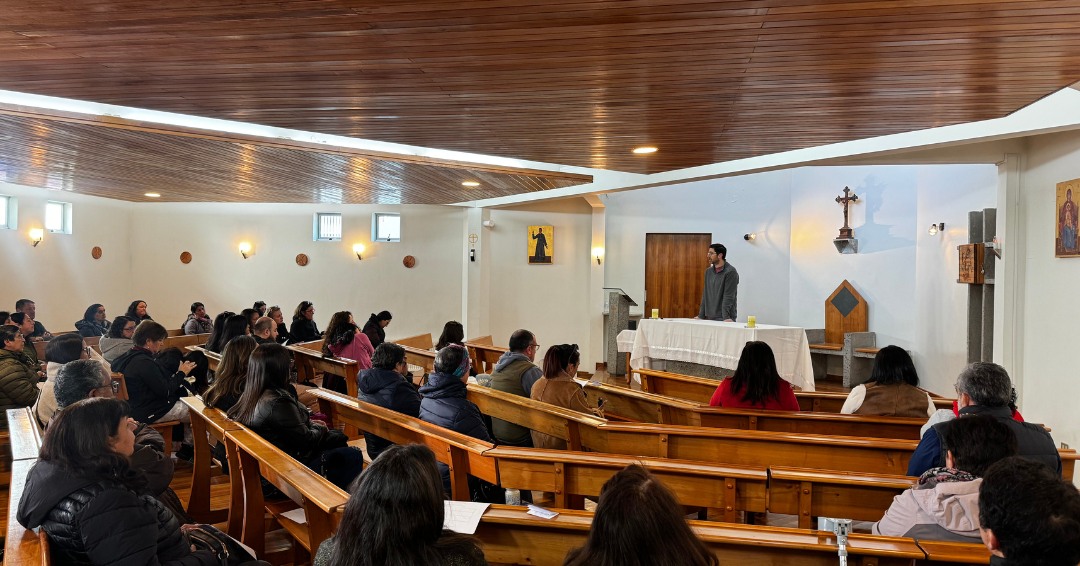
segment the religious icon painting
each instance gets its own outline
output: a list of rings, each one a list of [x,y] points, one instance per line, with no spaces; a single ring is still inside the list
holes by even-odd
[[[553,230],[553,226],[528,226],[528,263],[538,265],[551,265],[553,262],[553,249],[554,243]]]
[[[1080,257],[1080,245],[1078,245],[1078,214],[1080,210],[1080,179],[1057,183],[1056,191],[1055,224],[1055,257]]]

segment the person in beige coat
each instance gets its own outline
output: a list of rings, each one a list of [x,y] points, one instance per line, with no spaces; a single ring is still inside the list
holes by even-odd
[[[574,381],[580,361],[580,354],[577,344],[563,344],[550,347],[545,355],[543,363],[543,377],[532,386],[530,394],[531,399],[555,405],[579,412],[603,416],[601,409],[590,406],[582,387]],[[535,431],[531,431],[534,448],[567,450],[567,444],[565,440]]]

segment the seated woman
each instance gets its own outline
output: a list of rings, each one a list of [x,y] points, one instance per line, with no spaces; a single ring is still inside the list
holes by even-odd
[[[135,321],[137,324],[147,320],[153,320],[147,312],[147,302],[140,300],[136,300],[131,303],[128,308],[125,316]]]
[[[482,551],[472,537],[455,533],[444,528],[444,511],[443,496],[434,454],[425,445],[391,446],[365,470],[350,490],[350,497],[344,508],[336,536],[321,543],[313,562],[313,566],[400,566],[423,565],[484,566],[488,564]]]
[[[384,343],[375,349],[372,359],[372,368],[360,372],[358,378],[358,398],[363,401],[410,416],[420,418],[421,396],[408,378],[408,368],[405,349],[399,345],[391,343]],[[369,432],[365,432],[365,445],[369,456],[373,461],[389,446],[394,444]]]
[[[266,316],[274,320],[277,326],[277,342],[280,344],[285,344],[291,342],[291,336],[285,323],[284,322],[283,314],[279,306],[270,306]]]
[[[18,328],[24,339],[23,351],[26,356],[32,360],[36,366],[40,366],[40,362],[34,342],[42,340],[40,338],[36,339],[32,337],[35,326],[35,321],[28,315],[22,312],[17,312],[10,315],[14,325]]]
[[[0,311],[0,326],[7,325],[14,325],[10,317],[11,312],[5,311]]]
[[[221,342],[225,328],[225,321],[236,314],[230,311],[224,311],[216,316],[213,322],[213,327],[207,340],[203,347],[208,350],[214,352],[220,352],[225,344]]]
[[[315,322],[313,319],[315,311],[313,303],[306,301],[302,301],[297,307],[294,313],[291,326],[289,330],[289,335],[291,336],[290,343],[311,342],[323,338],[323,334],[319,332]]]
[[[195,395],[202,395],[209,386],[209,360],[203,352],[196,350],[183,353],[183,360],[191,362],[196,365],[188,376],[191,380],[187,386],[188,390]]]
[[[448,321],[445,325],[434,350],[438,351],[451,344],[463,345],[464,337],[464,331],[463,326],[460,322],[454,321]],[[470,376],[475,377],[478,373],[475,367],[470,368]]]
[[[153,321],[145,321],[137,326],[133,338],[134,345],[131,350],[117,358],[112,365],[113,371],[124,374],[132,416],[138,422],[148,423],[178,421],[186,424],[190,423],[187,406],[178,399],[186,394],[183,383],[196,364],[183,361],[174,372],[169,372],[153,358],[163,347],[164,341],[168,336],[167,330],[160,324]],[[191,435],[189,426],[185,426],[185,442],[190,446]]]
[[[46,381],[41,384],[40,391],[37,402],[34,404],[33,411],[42,426],[48,423],[58,409],[54,389],[57,375],[59,371],[65,364],[80,359],[88,359],[88,355],[81,336],[73,333],[65,333],[57,336],[47,343],[45,354],[46,360]]]
[[[206,349],[216,353],[220,353],[228,343],[238,336],[250,336],[251,334],[249,322],[247,318],[239,314],[230,316],[226,319],[218,336],[218,342],[213,346]]]
[[[185,335],[207,334],[212,332],[214,326],[206,312],[204,304],[200,302],[195,302],[190,306],[191,314],[189,314],[182,327]]]
[[[975,414],[951,421],[940,438],[943,449],[947,450],[946,467],[930,469],[921,476],[914,487],[897,496],[881,520],[872,526],[872,534],[932,540],[974,543],[981,542],[978,498],[983,475],[994,463],[1018,454],[1017,436],[1002,422],[992,416]]]
[[[250,428],[270,443],[311,469],[322,472],[331,481],[345,490],[362,469],[362,456],[358,462],[345,457],[352,448],[347,446],[347,437],[337,429],[329,430],[324,423],[312,420],[309,411],[301,404],[289,382],[291,355],[285,347],[275,344],[266,344],[256,348],[250,357],[246,383],[240,399],[227,413],[230,418]],[[346,468],[335,468],[332,472],[323,469],[324,453],[340,450],[347,451],[341,458],[332,458],[345,463]]]
[[[243,309],[239,314],[245,317],[249,322],[249,328],[253,329],[255,324],[260,317],[261,316],[257,310],[253,309]]]
[[[249,336],[241,336],[232,340],[225,348],[215,374],[215,381],[203,395],[204,404],[227,412],[238,402],[242,394],[247,376],[250,356],[257,346],[255,339]]]
[[[533,385],[530,394],[531,399],[555,405],[583,413],[590,413],[602,417],[604,413],[598,408],[590,407],[582,387],[574,381],[580,361],[580,353],[577,344],[561,344],[549,348],[543,360],[543,377]],[[533,430],[531,434],[534,448],[567,450],[567,444],[565,440]]]
[[[54,559],[63,564],[119,565],[124,564],[157,564],[163,566],[216,566],[221,561],[210,551],[193,551],[176,518],[161,502],[150,495],[146,477],[132,470],[130,458],[134,451],[136,422],[130,418],[127,404],[121,400],[95,397],[77,402],[58,413],[45,433],[38,462],[29,472],[16,518],[27,529],[41,528],[50,535],[50,547]]]
[[[37,386],[39,379],[37,372],[38,365],[25,355],[24,348],[25,338],[18,327],[9,325],[0,326],[0,383],[0,411],[33,406],[37,400],[39,393]],[[7,423],[5,418],[0,425],[0,430],[7,430]]]
[[[377,314],[372,313],[362,330],[368,337],[373,347],[377,347],[385,341],[385,327],[392,321],[392,316],[390,312],[384,310]]]
[[[777,370],[773,351],[767,343],[758,341],[750,341],[744,346],[734,375],[723,380],[711,398],[710,406],[763,409],[789,411],[799,411],[800,407],[790,384],[781,378]]]
[[[124,316],[114,318],[107,336],[100,338],[99,345],[103,357],[108,363],[112,364],[117,357],[127,352],[133,347],[133,343],[132,339],[137,325],[135,321]]]
[[[341,310],[333,315],[327,328],[326,337],[322,349],[324,358],[335,357],[351,359],[357,362],[359,369],[364,370],[372,368],[371,356],[374,350],[367,336],[362,333],[355,323],[350,312]],[[342,377],[328,374],[324,376],[323,387],[341,393],[347,393],[347,385]]]
[[[911,358],[905,350],[897,346],[890,345],[880,349],[875,358],[870,383],[855,386],[851,391],[841,410],[841,414],[857,414],[902,417],[930,417],[936,412],[935,404],[927,392],[918,388],[919,378]]]
[[[636,565],[715,566],[719,564],[717,557],[696,537],[686,520],[684,508],[675,498],[671,491],[640,465],[631,464],[614,475],[603,485],[586,544],[567,553],[563,566],[613,566]]]
[[[104,306],[100,304],[91,304],[84,313],[83,319],[75,322],[75,326],[81,336],[86,337],[99,337],[107,335],[111,325],[107,318]]]

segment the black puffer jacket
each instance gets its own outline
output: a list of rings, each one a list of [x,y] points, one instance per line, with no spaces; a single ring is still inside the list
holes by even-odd
[[[358,382],[359,399],[366,402],[410,416],[419,418],[420,412],[421,398],[415,387],[400,374],[392,370],[376,369],[369,369],[360,371]],[[373,460],[393,443],[375,435],[364,432],[368,455]]]
[[[362,332],[368,336],[373,348],[376,348],[385,341],[385,331],[378,318],[378,314],[372,314],[364,326]]]
[[[459,378],[449,374],[435,373],[428,376],[428,382],[418,390],[423,397],[421,401],[420,418],[425,421],[486,442],[491,442],[491,438],[484,422],[482,414],[477,406],[466,399],[467,391],[466,384]],[[451,494],[451,480],[448,466],[440,462],[438,465],[446,493]],[[470,491],[475,501],[481,483],[479,479],[469,475],[468,479]]]
[[[293,344],[318,340],[322,338],[322,333],[320,333],[314,320],[301,319],[293,321],[290,328],[289,337],[290,335],[289,343]]]
[[[170,410],[183,394],[184,373],[178,372],[171,375],[153,359],[153,355],[146,349],[134,348],[115,359],[111,365],[113,371],[123,374],[128,392],[132,418],[139,422],[152,423],[163,416]]]
[[[253,430],[263,438],[275,446],[301,462],[307,462],[319,454],[322,442],[327,433],[327,429],[313,424],[305,407],[290,393],[281,389],[267,389],[260,397],[253,415],[241,423]]]
[[[39,461],[29,473],[16,518],[26,528],[43,528],[50,536],[54,560],[61,564],[107,566],[213,566],[219,563],[214,555],[206,551],[192,552],[175,517],[156,499],[148,495],[139,495],[118,482],[110,480],[101,481],[73,475],[46,461]]]

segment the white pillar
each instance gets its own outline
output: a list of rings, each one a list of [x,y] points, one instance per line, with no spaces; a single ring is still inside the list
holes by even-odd
[[[488,243],[490,230],[481,224],[490,219],[490,209],[476,208],[468,208],[465,212],[463,223],[463,235],[465,243],[463,258],[462,281],[462,321],[467,339],[490,334],[489,326],[490,254]],[[471,242],[474,234],[476,241]]]
[[[1022,400],[1023,392],[1023,354],[1025,271],[1025,252],[1023,208],[1021,185],[1021,174],[1023,166],[1023,156],[1018,154],[1007,154],[1004,160],[998,164],[997,236],[1001,246],[1001,259],[998,263],[995,274],[994,321],[994,361],[1004,367],[1013,379],[1015,387]]]
[[[606,350],[603,313],[605,277],[606,257],[602,257],[599,265],[592,253],[593,248],[605,248],[606,228],[606,208],[598,195],[587,195],[585,198],[592,208],[592,239],[590,251],[589,316],[589,344],[586,350],[588,357],[581,366],[591,373],[596,368],[596,364],[605,360]]]

